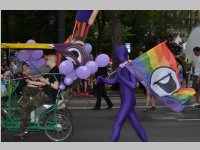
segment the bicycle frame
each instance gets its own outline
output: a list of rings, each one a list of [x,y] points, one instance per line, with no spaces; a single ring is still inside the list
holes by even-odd
[[[58,107],[58,103],[61,98],[61,96],[60,92],[59,92],[56,99],[56,103],[54,104],[53,104],[39,115],[39,118],[37,122],[37,118],[36,111],[35,109],[34,116],[34,121],[31,126],[30,124],[28,127],[29,131],[36,130],[56,130],[56,125],[58,121],[57,115]],[[14,103],[14,109],[12,106],[12,98],[13,94],[18,86],[19,86],[19,83],[15,84],[11,84],[11,81],[9,80],[7,85],[6,87],[8,99],[7,104],[7,110],[6,108],[2,108],[3,113],[7,114],[6,115],[6,120],[3,120],[2,123],[2,127],[8,129],[15,130],[19,130],[20,128],[20,122],[21,120],[15,116],[14,116],[17,110],[18,106],[17,102],[18,100],[15,94]],[[45,116],[49,114],[52,111],[54,116],[52,122],[53,125],[51,126],[43,126],[43,123]],[[12,90],[10,90],[11,88],[12,86]]]
[[[17,95],[14,95],[14,98],[13,98],[13,93],[14,93],[16,89],[19,85],[19,83],[13,84],[11,80],[9,80],[7,85],[6,87],[7,95],[8,99],[6,108],[2,108],[2,106],[1,105],[2,112],[6,115],[6,119],[4,120],[2,120],[2,128],[4,128],[12,130],[19,130],[20,128],[20,123],[21,119],[14,116],[17,110],[18,106],[18,100]],[[34,120],[32,124],[31,125],[29,124],[28,128],[30,131],[33,130],[56,130],[56,125],[58,121],[57,111],[58,112],[59,101],[61,98],[61,94],[60,92],[56,99],[56,103],[52,105],[39,115],[39,119],[37,120],[36,110],[34,113]],[[56,50],[56,46],[57,46],[59,51],[60,47],[64,48],[69,46],[71,44],[56,44],[38,43],[34,44],[26,43],[1,43],[1,48],[4,49],[8,49],[10,53],[10,49],[14,49],[18,50],[23,49],[35,49],[52,50]],[[43,121],[46,115],[50,114],[48,113],[53,113],[54,116],[52,122],[53,125],[49,126],[45,126],[43,125]],[[14,109],[12,106],[12,98],[13,100],[14,99]],[[12,92],[9,90],[12,86]]]

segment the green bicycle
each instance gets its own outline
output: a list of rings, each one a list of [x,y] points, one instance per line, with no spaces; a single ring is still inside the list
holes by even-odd
[[[51,103],[45,104],[42,106],[31,112],[30,117],[30,122],[28,128],[29,131],[44,131],[44,133],[48,138],[49,140],[54,141],[65,141],[69,140],[72,135],[73,131],[72,117],[71,113],[68,108],[67,110],[66,103],[62,98],[62,92],[63,91],[59,90],[57,96],[56,101],[55,103]],[[20,129],[20,123],[21,119],[19,114],[18,111],[19,96],[15,92],[17,88],[19,85],[19,81],[15,80],[7,80],[4,84],[6,88],[6,94],[7,95],[2,98],[1,107],[1,131],[3,132],[5,129],[13,131],[19,131]]]

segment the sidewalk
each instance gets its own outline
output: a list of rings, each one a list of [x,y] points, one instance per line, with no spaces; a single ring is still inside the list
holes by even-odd
[[[96,97],[95,95],[90,97],[82,96],[73,96],[68,102],[68,108],[73,109],[90,109],[94,107],[96,102]],[[145,108],[146,102],[146,97],[143,92],[138,89],[136,91],[136,108]],[[114,105],[114,108],[119,108],[120,106],[121,101],[120,100],[119,91],[107,91],[108,94],[110,98]],[[166,106],[158,100],[156,100],[156,104],[157,108],[161,108],[166,107],[164,108],[168,107]],[[104,99],[102,98],[101,108],[106,108],[107,106],[107,105]],[[194,101],[194,96],[193,98],[188,106],[188,107],[192,107],[190,106]],[[190,80],[189,85],[191,88],[191,82]]]
[[[68,102],[68,108],[75,109],[89,109],[95,106],[96,101],[96,97],[95,95],[91,97],[80,96],[72,97]],[[119,108],[121,103],[119,93],[118,91],[108,91],[108,94],[110,98],[114,105],[114,108]],[[136,107],[140,107],[144,108],[146,103],[146,99],[144,94],[140,92],[137,92],[136,95]],[[107,105],[104,99],[102,97],[102,102],[101,107],[106,109]],[[156,102],[157,106],[162,107],[164,106],[161,102],[157,101]]]

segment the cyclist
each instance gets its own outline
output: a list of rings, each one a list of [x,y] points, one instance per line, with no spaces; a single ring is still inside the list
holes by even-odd
[[[40,80],[38,81],[33,81],[29,79],[26,80],[27,84],[28,85],[23,88],[22,98],[19,104],[20,108],[19,111],[21,115],[22,119],[21,121],[21,125],[20,129],[21,129],[20,133],[19,133],[14,136],[21,138],[23,138],[26,134],[27,136],[28,131],[27,129],[30,118],[30,113],[35,109],[43,105],[44,103],[49,102],[55,102],[58,91],[59,85],[60,79],[61,81],[61,77],[59,74],[59,70],[57,66],[56,65],[57,60],[56,55],[48,55],[45,60],[46,61],[46,65],[51,68],[49,74],[47,74],[38,78]]]

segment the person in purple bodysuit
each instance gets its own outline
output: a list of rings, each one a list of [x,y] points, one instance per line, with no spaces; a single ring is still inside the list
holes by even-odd
[[[120,64],[119,67],[114,71],[116,71],[116,75],[111,79],[106,79],[102,77],[101,76],[97,78],[97,82],[104,82],[112,85],[118,82],[120,85],[120,92],[121,104],[120,109],[117,116],[114,124],[113,127],[112,137],[111,141],[118,141],[120,135],[120,131],[122,126],[126,119],[127,117],[135,130],[141,141],[146,142],[148,141],[148,138],[139,120],[135,110],[136,100],[135,93],[136,83],[136,79],[134,75],[135,74],[130,73],[126,67],[124,66],[129,63],[128,62],[128,51],[124,45],[121,45],[115,48],[115,57],[116,61]]]

